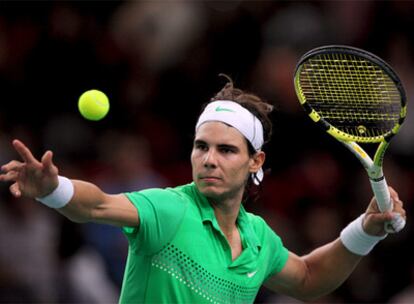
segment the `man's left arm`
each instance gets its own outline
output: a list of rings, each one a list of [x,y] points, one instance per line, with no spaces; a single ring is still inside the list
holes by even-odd
[[[334,290],[342,284],[349,276],[362,258],[363,257],[352,253],[347,249],[343,245],[339,238],[336,240],[318,248],[307,255],[300,257],[289,251],[289,257],[283,269],[278,273],[269,278],[265,283],[266,287],[278,293],[287,295],[301,300],[308,301],[316,299]]]
[[[379,212],[375,199],[372,199],[364,215],[360,217],[347,226],[341,233],[341,237],[330,243],[316,249],[307,255],[300,257],[293,253],[289,252],[289,257],[283,269],[278,273],[269,278],[264,285],[273,291],[306,301],[316,299],[333,291],[341,285],[350,275],[364,255],[368,254],[375,244],[386,236],[384,229],[384,224],[395,219],[398,213],[404,220],[406,216],[401,200],[400,202],[398,195],[391,187],[390,189],[391,197],[393,201],[393,211],[384,213]]]

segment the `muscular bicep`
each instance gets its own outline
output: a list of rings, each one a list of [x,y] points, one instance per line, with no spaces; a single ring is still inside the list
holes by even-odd
[[[306,301],[316,299],[333,291],[343,283],[345,279],[347,279],[362,257],[349,252],[343,245],[339,238],[338,239],[314,250],[310,253],[301,257],[291,253],[285,266],[281,271],[270,278],[264,285],[275,291]]]
[[[306,279],[308,270],[305,262],[299,257],[295,254],[289,251],[289,256],[287,261],[285,265],[281,271],[275,274],[268,279],[264,284],[268,288],[275,292],[290,296],[297,298],[300,298],[300,292],[305,284]]]

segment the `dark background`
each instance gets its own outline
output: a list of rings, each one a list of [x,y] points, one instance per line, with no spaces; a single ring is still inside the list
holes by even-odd
[[[261,197],[256,203],[247,203],[247,209],[263,216],[291,250],[301,255],[337,237],[344,226],[364,211],[372,194],[366,174],[356,159],[338,143],[324,134],[306,117],[296,98],[293,85],[293,73],[299,57],[311,48],[328,44],[345,44],[365,49],[381,57],[393,66],[404,83],[409,103],[414,89],[413,57],[414,35],[414,2],[408,1],[225,1],[84,1],[4,2],[0,3],[0,164],[17,157],[11,147],[11,139],[21,138],[39,158],[49,148],[62,175],[92,181],[108,192],[115,193],[153,187],[173,186],[191,181],[190,155],[195,123],[202,106],[226,83],[219,73],[230,75],[237,87],[257,94],[275,106],[273,140],[265,149],[267,156],[266,166],[270,171],[263,184]],[[74,225],[53,211],[28,199],[14,200],[8,192],[8,185],[2,184],[0,188],[0,302],[107,303],[117,301],[127,250],[126,240],[117,228],[93,224]],[[412,227],[410,218],[413,203],[414,123],[409,105],[406,123],[386,154],[384,169],[389,183],[398,190],[408,213],[408,224],[404,231],[381,242],[337,291],[316,303],[413,303]],[[100,89],[110,97],[111,107],[108,117],[98,122],[84,121],[77,109],[77,98],[88,89]],[[271,303],[300,303],[291,299],[270,293],[263,288],[256,302]]]

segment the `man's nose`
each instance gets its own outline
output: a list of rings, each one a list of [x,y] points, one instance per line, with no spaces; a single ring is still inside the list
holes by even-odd
[[[204,158],[204,162],[203,164],[205,168],[215,168],[217,165],[217,158],[216,151],[213,149],[209,149],[207,153],[206,153]]]

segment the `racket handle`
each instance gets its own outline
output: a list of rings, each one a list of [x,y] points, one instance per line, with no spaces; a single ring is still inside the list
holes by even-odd
[[[381,212],[385,212],[390,211],[392,210],[392,206],[390,194],[387,183],[386,182],[385,177],[384,177],[379,180],[374,180],[370,179],[371,184],[375,197],[377,201],[378,207]]]
[[[377,201],[378,207],[381,212],[391,211],[393,207],[392,204],[390,194],[385,178],[380,179],[382,180],[376,181],[370,179],[371,185]],[[400,214],[396,214],[394,218],[389,222],[385,223],[384,228],[387,233],[395,233],[401,231],[405,226],[406,222],[404,218]]]
[[[382,179],[378,181],[370,180],[371,184],[375,197],[377,201],[378,207],[381,212],[392,211],[393,206],[392,205],[390,194],[385,178],[384,176]],[[396,214],[396,215],[392,221],[385,223],[384,228],[387,233],[395,233],[401,231],[405,226],[406,222],[404,218],[400,214]]]

